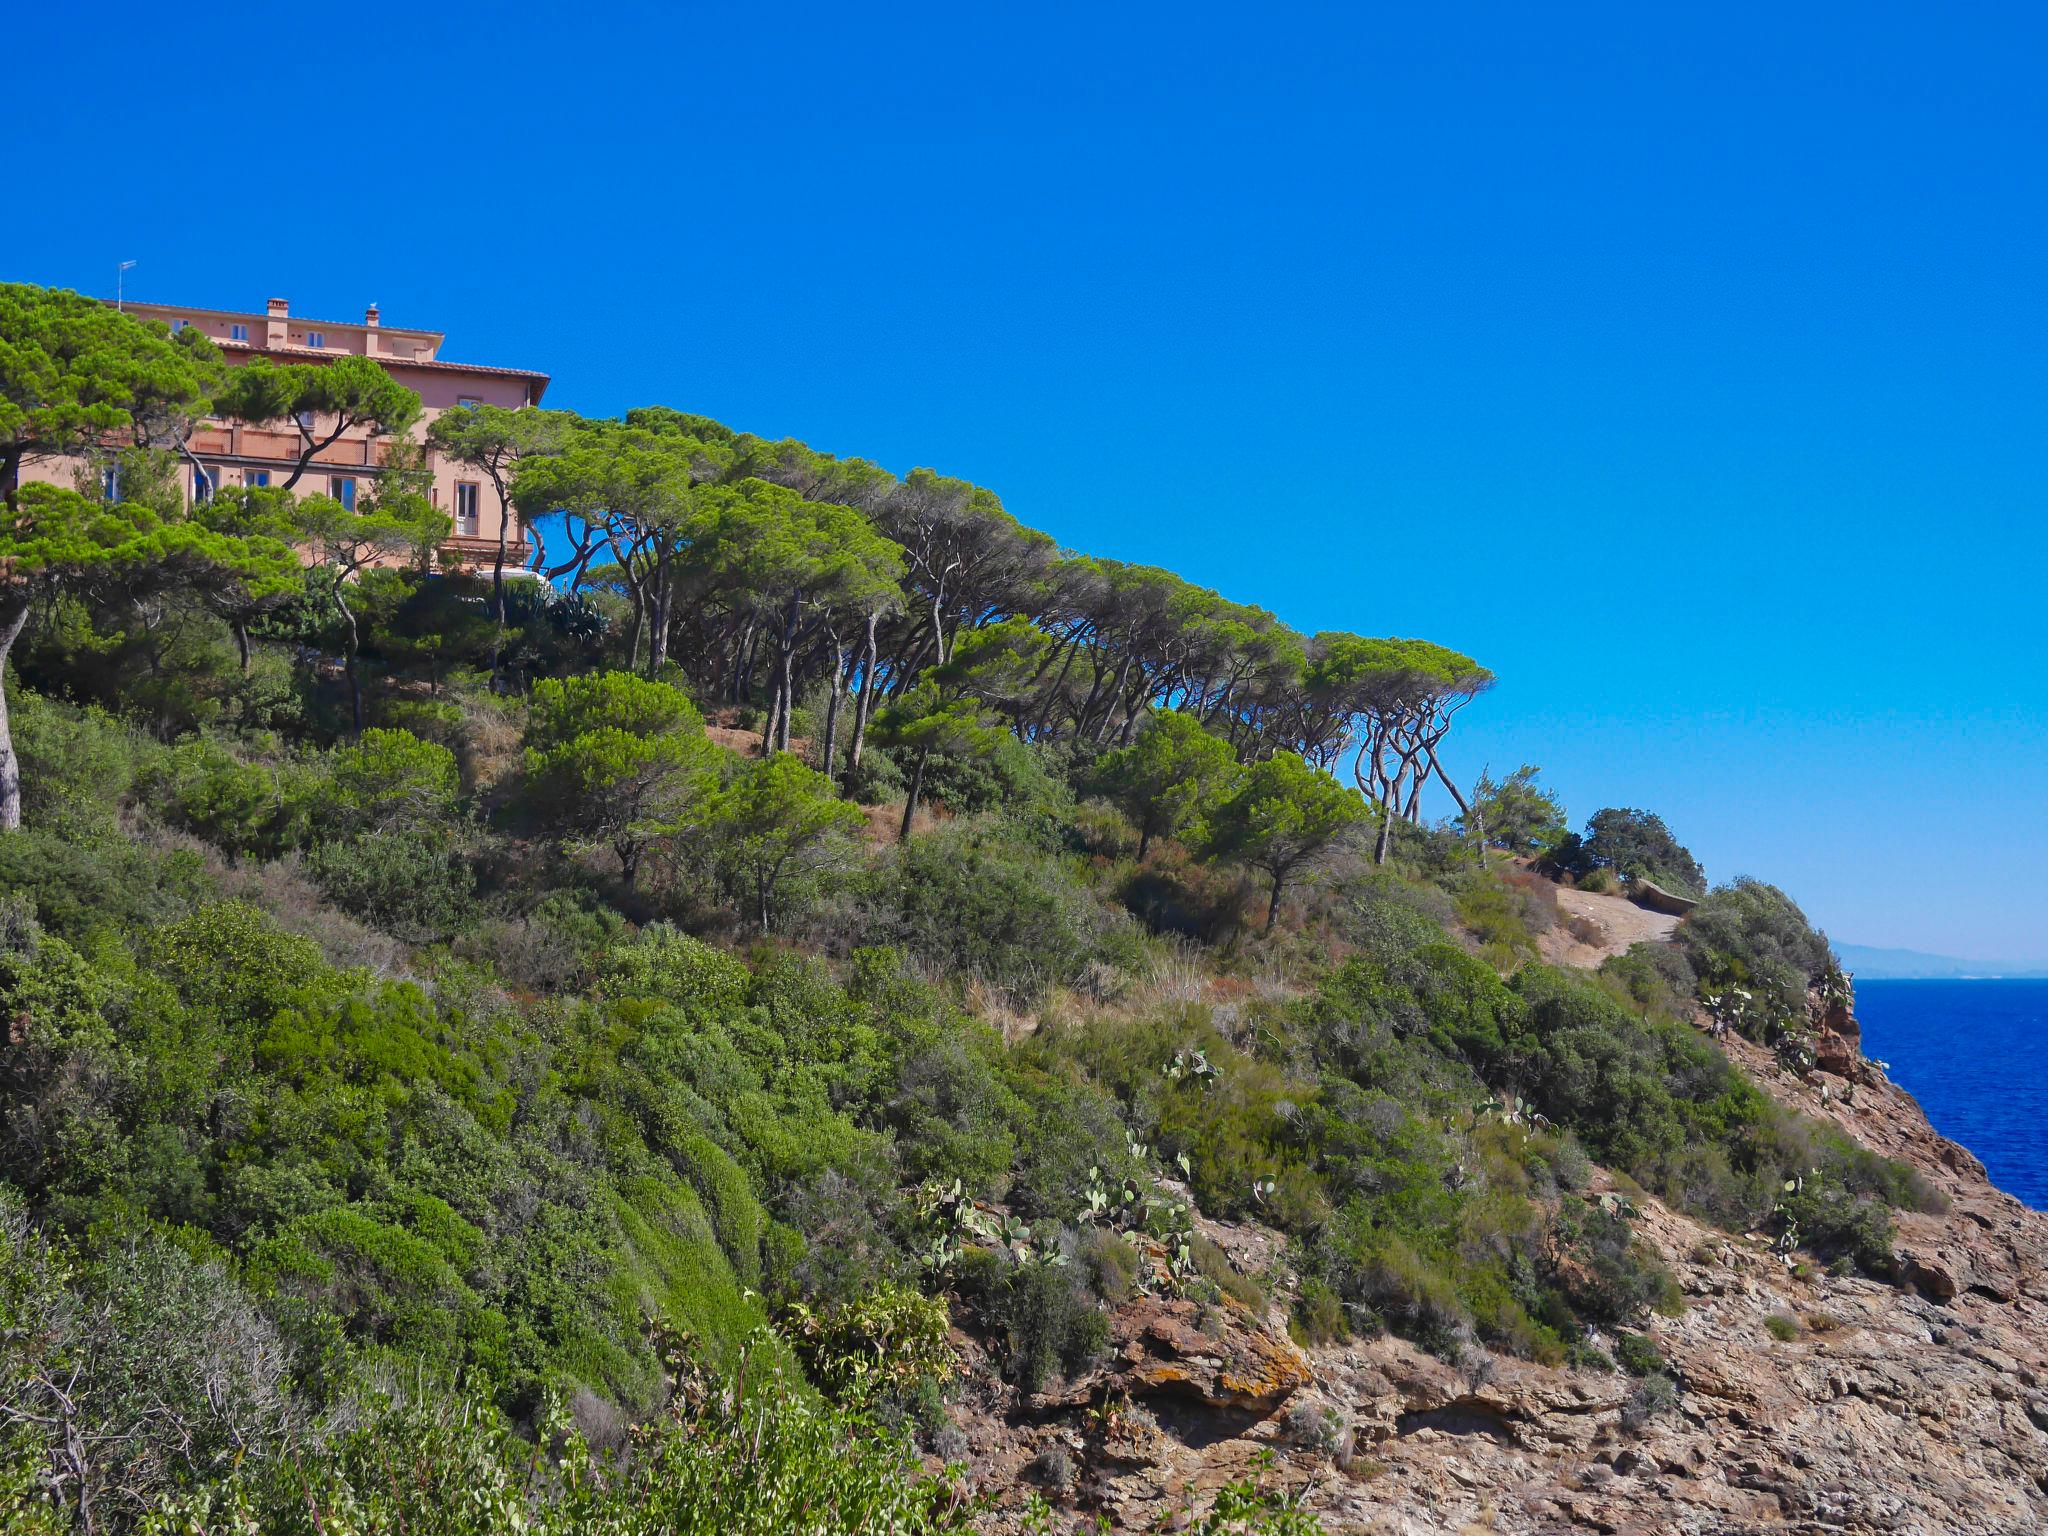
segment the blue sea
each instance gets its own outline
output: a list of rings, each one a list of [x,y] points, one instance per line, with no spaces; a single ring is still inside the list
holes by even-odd
[[[2048,1209],[2048,980],[1904,980],[1856,982],[1856,1013],[1862,1025],[1864,1054],[1889,1062],[1891,1078],[1915,1096],[1938,1131],[1972,1150],[1985,1164],[1994,1183],[2037,1209]]]

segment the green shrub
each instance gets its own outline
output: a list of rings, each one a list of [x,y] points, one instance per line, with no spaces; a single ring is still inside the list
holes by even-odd
[[[1558,878],[1575,881],[1597,871],[1608,871],[1625,881],[1648,880],[1677,894],[1697,897],[1706,891],[1706,877],[1697,860],[1672,834],[1660,816],[1638,809],[1604,808],[1588,819],[1585,835],[1567,834],[1541,859],[1540,868]]]
[[[328,807],[330,818],[338,825],[378,832],[422,827],[447,821],[461,786],[455,755],[446,747],[401,729],[370,729],[356,743],[335,752],[332,764],[332,799]]]
[[[1568,1199],[1563,1201],[1553,1226],[1553,1261],[1560,1269],[1562,1286],[1577,1317],[1593,1322],[1623,1323],[1636,1321],[1652,1308],[1672,1308],[1679,1296],[1673,1279],[1648,1247],[1637,1240],[1626,1219],[1615,1210]]]
[[[1075,1374],[1094,1361],[1109,1344],[1109,1321],[1074,1268],[1031,1261],[1015,1262],[1006,1255],[980,1250],[962,1268],[961,1287],[985,1322],[1003,1342],[1005,1374],[1024,1392],[1032,1394],[1057,1374]]]
[[[1805,1029],[1808,988],[1830,973],[1835,964],[1827,939],[1812,927],[1801,910],[1781,890],[1748,877],[1716,889],[1681,923],[1677,937],[1698,976],[1702,994],[1728,994],[1729,1001],[1722,1011],[1747,1034],[1769,1045],[1783,1034]]]
[[[244,760],[218,741],[196,737],[170,749],[143,774],[140,786],[153,810],[166,821],[208,840],[231,858],[275,858],[306,841],[316,809],[324,802],[324,787],[315,773],[297,765]]]
[[[905,792],[907,783],[893,756],[884,749],[864,743],[860,766],[847,772],[843,780],[844,792],[849,800],[866,805],[876,805],[901,797]]]
[[[133,935],[184,915],[215,893],[201,856],[183,849],[161,850],[125,841],[83,841],[62,831],[38,827],[0,836],[0,888],[29,899],[42,926],[66,938],[81,939],[93,934]]]
[[[1772,1313],[1765,1318],[1765,1329],[1775,1341],[1782,1343],[1792,1342],[1798,1338],[1801,1331],[1798,1323],[1794,1318],[1780,1313]]]
[[[98,839],[111,833],[120,806],[153,750],[141,734],[100,709],[76,709],[19,689],[9,702],[12,739],[19,761],[24,827],[62,832],[72,837]]]
[[[1615,1333],[1613,1355],[1615,1363],[1631,1375],[1644,1377],[1664,1370],[1667,1364],[1666,1357],[1646,1335],[1626,1331]]]
[[[1349,1334],[1348,1324],[1341,1297],[1330,1284],[1319,1278],[1309,1277],[1302,1280],[1298,1289],[1293,1320],[1304,1341],[1311,1344],[1342,1342]]]
[[[1103,928],[1103,914],[1094,899],[1054,858],[1003,844],[972,827],[947,827],[899,846],[885,890],[892,927],[903,946],[943,974],[985,982],[1020,998],[1034,998],[1048,988],[1078,979]]]
[[[1677,1382],[1665,1371],[1653,1371],[1639,1380],[1629,1400],[1624,1404],[1620,1418],[1621,1426],[1632,1433],[1639,1432],[1653,1419],[1676,1408],[1682,1395]]]
[[[54,1484],[72,1509],[91,1512],[103,1526],[127,1526],[182,1489],[233,1475],[246,1458],[261,1463],[281,1454],[305,1427],[306,1412],[292,1392],[285,1343],[215,1258],[196,1258],[175,1242],[151,1233],[103,1233],[89,1256],[49,1244],[36,1233],[18,1196],[0,1185],[0,1315],[8,1328],[9,1348],[0,1352],[0,1399],[12,1409],[0,1431],[0,1468],[21,1467],[24,1487],[11,1489],[0,1469],[0,1501],[10,1528],[42,1502],[44,1472],[64,1477]],[[63,1440],[39,1432],[37,1420],[65,1426]]]
[[[813,1380],[838,1401],[861,1404],[882,1396],[911,1401],[927,1384],[944,1385],[958,1369],[957,1355],[948,1341],[950,1319],[945,1302],[900,1285],[885,1284],[863,1295],[816,1309],[798,1302],[789,1308],[780,1324]]]
[[[1464,836],[1481,835],[1487,845],[1519,856],[1538,855],[1555,846],[1567,835],[1563,805],[1555,795],[1537,785],[1538,768],[1525,763],[1501,780],[1494,780],[1488,772],[1482,772],[1470,796],[1471,810],[1456,823]]]
[[[599,1529],[620,1536],[717,1531],[723,1536],[833,1536],[842,1531],[884,1531],[917,1536],[970,1530],[974,1503],[944,1479],[925,1475],[907,1446],[863,1415],[833,1408],[776,1371],[770,1348],[743,1361],[744,1392],[730,1381],[700,1377],[680,1355],[671,1357],[682,1390],[666,1411],[637,1433],[630,1456],[600,1456],[555,1402],[537,1428],[558,1455],[543,1459],[487,1401],[425,1381],[398,1391],[363,1390],[321,1454],[247,1458],[215,1487],[177,1493],[141,1528],[142,1536],[179,1536],[199,1530],[260,1530],[278,1536],[330,1536],[372,1530],[433,1531],[439,1536],[492,1536],[514,1529],[540,1536],[581,1536]]]
[[[470,906],[475,880],[468,866],[431,840],[397,832],[371,832],[342,841],[323,843],[309,856],[308,867],[314,881],[335,905],[410,943],[444,941],[474,919]]]
[[[1003,734],[992,751],[982,754],[934,752],[926,764],[924,794],[959,816],[998,810],[1013,816],[1059,814],[1071,806],[1072,797],[1063,782],[1050,773],[1038,752],[1012,735]]]
[[[1257,1281],[1237,1270],[1223,1250],[1207,1238],[1197,1234],[1191,1244],[1191,1255],[1197,1272],[1217,1288],[1217,1292],[1230,1297],[1257,1314],[1263,1314],[1266,1302],[1265,1292]]]

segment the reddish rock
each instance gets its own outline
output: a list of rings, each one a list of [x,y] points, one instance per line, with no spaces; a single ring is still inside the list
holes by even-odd
[[[1952,1260],[1930,1258],[1910,1250],[1901,1250],[1898,1256],[1902,1281],[1920,1294],[1934,1300],[1945,1302],[1953,1300],[1960,1288]]]
[[[1815,1065],[1819,1070],[1840,1077],[1852,1079],[1860,1076],[1863,1062],[1856,1042],[1832,1030],[1823,1030],[1817,1038],[1815,1046]]]
[[[1165,1390],[1194,1397],[1207,1406],[1269,1412],[1312,1379],[1308,1359],[1291,1341],[1272,1332],[1240,1304],[1228,1297],[1212,1307],[1187,1299],[1146,1298],[1118,1311],[1113,1321],[1116,1348],[1110,1386],[1138,1394]]]

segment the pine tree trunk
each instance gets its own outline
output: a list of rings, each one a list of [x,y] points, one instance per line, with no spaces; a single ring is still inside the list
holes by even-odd
[[[1275,927],[1281,902],[1283,878],[1280,872],[1274,871],[1272,879],[1265,929],[1269,934]]]
[[[906,799],[905,809],[898,841],[907,842],[910,837],[914,815],[920,797],[930,748],[923,748],[919,753]]]
[[[794,697],[794,648],[793,637],[786,637],[781,648],[779,678],[779,685],[784,702],[777,735],[778,749],[783,752],[790,751],[790,736]]]
[[[828,635],[833,666],[832,681],[821,751],[817,759],[828,778],[832,776],[837,743],[837,727],[845,692],[846,676],[845,654],[837,635]]]
[[[343,616],[347,627],[344,659],[344,671],[350,692],[353,735],[359,739],[364,729],[365,715],[357,658],[359,639],[355,615],[339,595],[338,581],[335,600]]]
[[[666,556],[658,559],[654,582],[651,623],[649,678],[658,677],[668,658],[670,606],[671,598],[671,573]]]
[[[0,833],[20,830],[22,818],[19,762],[12,741],[5,687],[5,672],[12,646],[24,628],[30,606],[25,596],[11,595],[0,609]]]
[[[860,685],[856,703],[855,724],[849,750],[848,775],[859,769],[875,686],[875,675],[878,657],[877,633],[880,615],[870,614],[867,620],[862,657]],[[828,774],[832,766],[828,763],[826,767]]]
[[[493,588],[493,607],[496,630],[492,651],[490,690],[494,695],[502,691],[502,665],[506,631],[506,608],[504,570],[507,556],[510,515],[509,502],[501,486],[499,493],[500,505],[500,526],[492,576]]]

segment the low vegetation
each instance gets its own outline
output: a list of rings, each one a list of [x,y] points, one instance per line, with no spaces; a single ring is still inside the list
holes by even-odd
[[[222,495],[188,515],[155,453],[206,405],[257,416],[302,398],[293,378],[223,380],[203,348],[34,290],[1,290],[0,319],[116,402],[98,415],[22,414],[6,454],[121,451],[131,492],[172,486],[159,507],[48,487],[17,498],[0,583],[19,621],[8,693],[18,821],[0,846],[0,1523],[36,1531],[938,1531],[969,1528],[955,1324],[1018,1392],[1087,1374],[1109,1344],[1109,1311],[1147,1289],[1260,1308],[1272,1289],[1195,1232],[1195,1211],[1282,1233],[1295,1332],[1310,1342],[1391,1331],[1475,1369],[1487,1350],[1593,1364],[1598,1330],[1641,1382],[1632,1413],[1664,1412],[1678,1388],[1640,1331],[1676,1291],[1635,1230],[1643,1199],[1885,1274],[1893,1208],[1922,1197],[1905,1172],[1776,1107],[1698,1026],[1699,1010],[1770,1043],[1800,1039],[1835,978],[1828,947],[1781,892],[1745,881],[1707,895],[1673,947],[1632,951],[1589,977],[1540,963],[1555,888],[1524,866],[1702,891],[1705,876],[1653,815],[1602,811],[1576,840],[1530,768],[1478,790],[1456,829],[1426,826],[1418,805],[1453,714],[1489,680],[1475,662],[1421,642],[1306,636],[1162,572],[1058,554],[978,488],[763,442],[670,410],[604,423],[479,416],[436,431],[527,507],[579,515],[565,590],[431,567],[444,528],[399,464],[358,512],[309,496]],[[1250,1485],[1226,1490],[1196,1530],[1312,1531],[1290,1502]],[[408,412],[371,379],[311,409]]]

